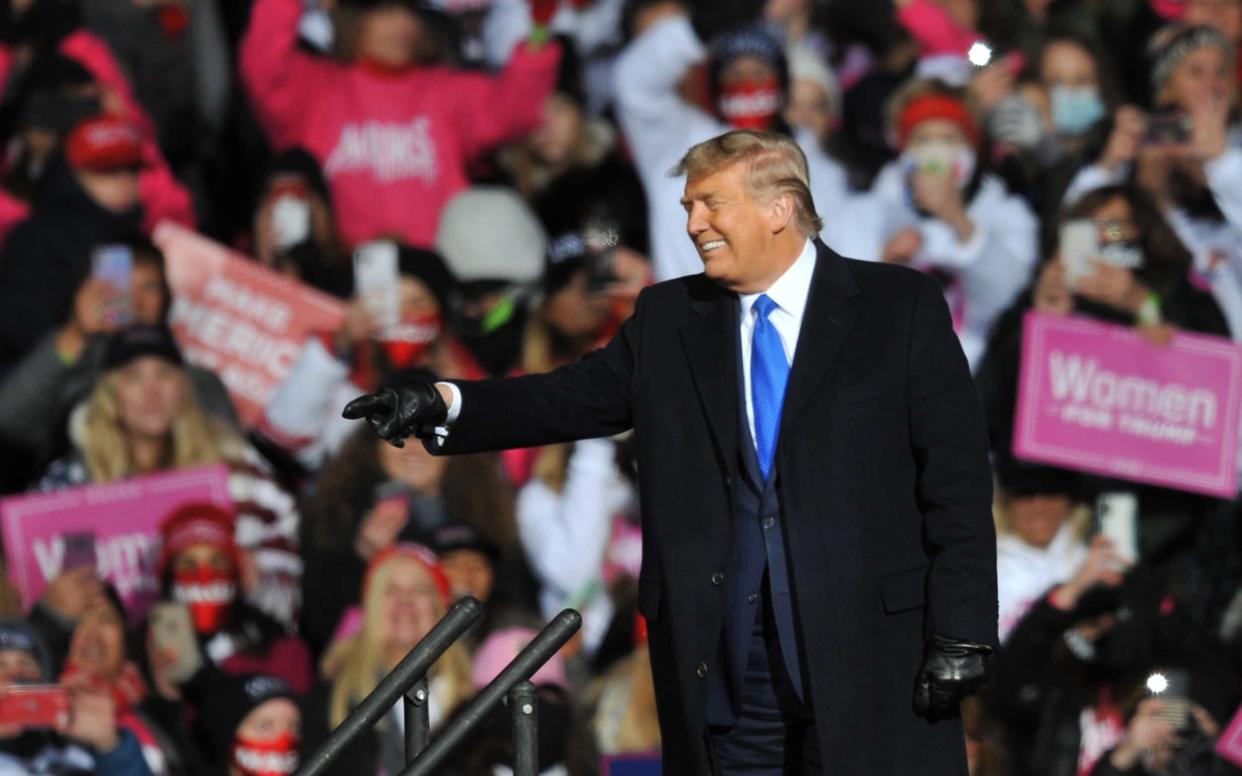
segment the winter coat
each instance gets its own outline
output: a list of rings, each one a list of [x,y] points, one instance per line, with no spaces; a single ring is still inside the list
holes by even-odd
[[[57,156],[37,184],[31,215],[11,230],[0,253],[0,369],[10,366],[32,348],[49,331],[67,319],[75,292],[90,270],[92,249],[98,244],[134,231],[138,228],[140,215],[136,210],[122,214],[113,213],[98,205],[81,186],[63,158]]]
[[[143,204],[142,230],[149,233],[159,221],[167,219],[192,228],[196,222],[193,206],[189,193],[174,177],[158,146],[155,124],[136,100],[128,80],[105,42],[86,30],[79,30],[64,38],[59,47],[59,53],[83,66],[99,84],[118,95],[124,107],[124,118],[136,125],[142,134],[144,167],[139,177],[140,198]],[[6,83],[12,64],[12,56],[5,46],[0,46],[0,84]],[[3,236],[3,216],[0,212],[0,236]]]
[[[554,45],[535,51],[520,46],[507,68],[496,78],[441,67],[413,67],[399,73],[381,72],[360,64],[344,64],[301,52],[297,47],[297,25],[304,4],[298,0],[260,0],[254,4],[250,26],[241,47],[241,76],[269,142],[278,149],[303,145],[318,159],[329,182],[335,214],[343,238],[349,245],[384,236],[395,237],[413,246],[433,245],[441,211],[450,198],[467,186],[466,164],[482,152],[534,128],[541,119],[544,100],[554,84],[559,53]]]
[[[685,15],[677,15],[658,21],[632,41],[619,57],[615,71],[616,111],[647,195],[654,277],[658,281],[702,272],[702,263],[686,231],[686,215],[680,203],[684,187],[683,177],[670,177],[669,172],[692,146],[728,131],[729,127],[714,116],[683,100],[677,88],[686,72],[705,57],[705,50]],[[846,198],[848,190],[844,168],[821,150],[810,134],[800,133],[795,136],[807,158],[812,192],[817,211],[829,221]],[[840,250],[830,222],[821,237],[828,246]]]
[[[72,408],[85,399],[100,377],[105,345],[104,337],[93,337],[76,363],[65,364],[56,349],[57,332],[53,331],[44,336],[0,382],[0,437],[4,442],[20,446],[23,450],[46,463],[63,438],[65,423]],[[186,370],[199,404],[210,414],[234,426],[238,425],[236,411],[220,378],[212,371],[188,364]]]
[[[903,167],[896,162],[884,167],[869,193],[850,201],[839,219],[848,228],[840,233],[841,250],[845,255],[869,261],[880,261],[887,241],[904,229],[915,229],[921,236],[923,246],[910,265],[940,276],[953,317],[954,326],[973,373],[978,369],[993,323],[1027,285],[1038,257],[1038,221],[1023,200],[1008,193],[1000,180],[986,173],[966,205],[968,215],[975,228],[975,234],[964,244],[944,221],[920,215],[909,201]]]
[[[1048,546],[1044,548],[1033,547],[1012,534],[999,534],[997,541],[997,561],[999,620],[999,637],[1003,641],[1031,607],[1053,586],[1065,582],[1075,574],[1087,557],[1086,546],[1077,534],[1074,526],[1067,522],[1061,528]]]

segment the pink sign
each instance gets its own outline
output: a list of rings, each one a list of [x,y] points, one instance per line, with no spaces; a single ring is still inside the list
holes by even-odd
[[[167,258],[169,283],[174,296],[169,322],[188,361],[216,372],[226,385],[243,422],[251,426],[257,424],[272,395],[290,371],[309,334],[336,331],[344,318],[344,306],[340,301],[277,272],[265,268],[250,259],[204,237],[167,221],[160,223],[153,238]]]
[[[1242,708],[1239,708],[1223,734],[1216,740],[1215,751],[1220,757],[1238,766],[1242,766]]]
[[[40,598],[49,581],[60,575],[66,552],[65,535],[91,533],[95,541],[95,563],[99,576],[114,584],[132,620],[137,621],[160,596],[156,567],[159,524],[174,510],[187,503],[211,503],[231,508],[227,466],[217,465],[44,494],[19,496],[0,500],[0,524],[9,571],[28,608]]]
[[[1130,480],[1229,498],[1236,493],[1236,463],[1240,389],[1242,385],[1242,349],[1221,338],[1179,333],[1165,347],[1149,343],[1130,328],[1074,317],[1051,316],[1030,312],[1024,322],[1023,354],[1013,448],[1017,457]]]

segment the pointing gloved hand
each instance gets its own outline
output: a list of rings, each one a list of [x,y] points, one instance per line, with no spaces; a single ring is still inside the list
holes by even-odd
[[[405,438],[412,435],[423,440],[435,438],[435,429],[445,424],[448,409],[439,391],[432,382],[420,380],[400,387],[387,387],[374,394],[364,395],[348,403],[341,414],[348,419],[365,418],[380,437],[397,447],[403,447]]]
[[[914,707],[916,713],[932,722],[958,716],[960,701],[976,692],[987,680],[987,657],[992,651],[991,646],[933,635],[927,646],[925,658],[916,680]]]

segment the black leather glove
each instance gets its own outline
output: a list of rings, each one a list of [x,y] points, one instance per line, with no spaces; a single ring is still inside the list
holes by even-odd
[[[419,381],[404,386],[383,388],[379,393],[361,396],[347,404],[342,413],[343,417],[350,419],[365,418],[380,437],[397,447],[403,447],[405,438],[412,435],[420,439],[427,440],[434,438],[436,427],[444,425],[447,417],[447,406],[434,384],[428,381]]]
[[[917,677],[914,696],[914,711],[930,721],[952,718],[959,715],[959,702],[977,691],[987,680],[987,657],[993,649],[986,645],[933,635],[927,645],[924,661]]]

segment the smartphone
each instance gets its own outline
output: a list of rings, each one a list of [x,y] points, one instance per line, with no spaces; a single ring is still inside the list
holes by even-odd
[[[70,705],[68,693],[64,687],[57,685],[36,684],[26,685],[16,684],[0,690],[0,725],[13,726],[20,726],[24,728],[59,728],[69,723]]]
[[[398,267],[398,249],[396,243],[389,241],[377,241],[362,245],[354,252],[354,270],[355,292],[379,328],[395,327],[399,320]]]
[[[1164,706],[1157,716],[1165,721],[1176,731],[1182,730],[1188,723],[1191,703],[1190,694],[1190,674],[1185,668],[1157,669],[1147,679],[1147,693],[1149,697],[1158,698]]]
[[[1163,145],[1167,144],[1178,145],[1186,144],[1190,137],[1190,123],[1188,118],[1185,114],[1178,112],[1155,114],[1149,120],[1144,139],[1145,144]]]
[[[189,610],[185,604],[176,602],[162,602],[154,605],[150,612],[148,623],[149,631],[153,646],[158,651],[177,654],[175,662],[166,669],[166,676],[173,682],[179,684],[189,681],[202,667],[202,658]]]
[[[399,502],[408,509],[410,498],[410,493],[407,485],[399,480],[390,480],[376,486],[373,496],[375,505],[390,502]]]
[[[1059,234],[1059,244],[1061,260],[1065,270],[1066,285],[1073,290],[1080,280],[1094,273],[1093,264],[1100,252],[1098,228],[1094,221],[1087,219],[1069,220],[1061,226]]]
[[[123,326],[132,322],[131,286],[133,267],[133,250],[126,245],[104,245],[95,249],[92,258],[92,277],[108,284],[114,289],[114,295],[108,302],[105,313],[106,319],[109,323]]]
[[[97,561],[96,554],[96,538],[93,532],[85,531],[83,532],[68,532],[63,537],[64,551],[61,568],[62,573],[75,570],[84,566],[95,566]]]
[[[1117,491],[1102,493],[1097,497],[1096,512],[1098,533],[1107,537],[1112,542],[1114,552],[1131,562],[1136,562],[1139,558],[1137,525],[1138,517],[1138,505],[1137,496],[1131,492]]]

